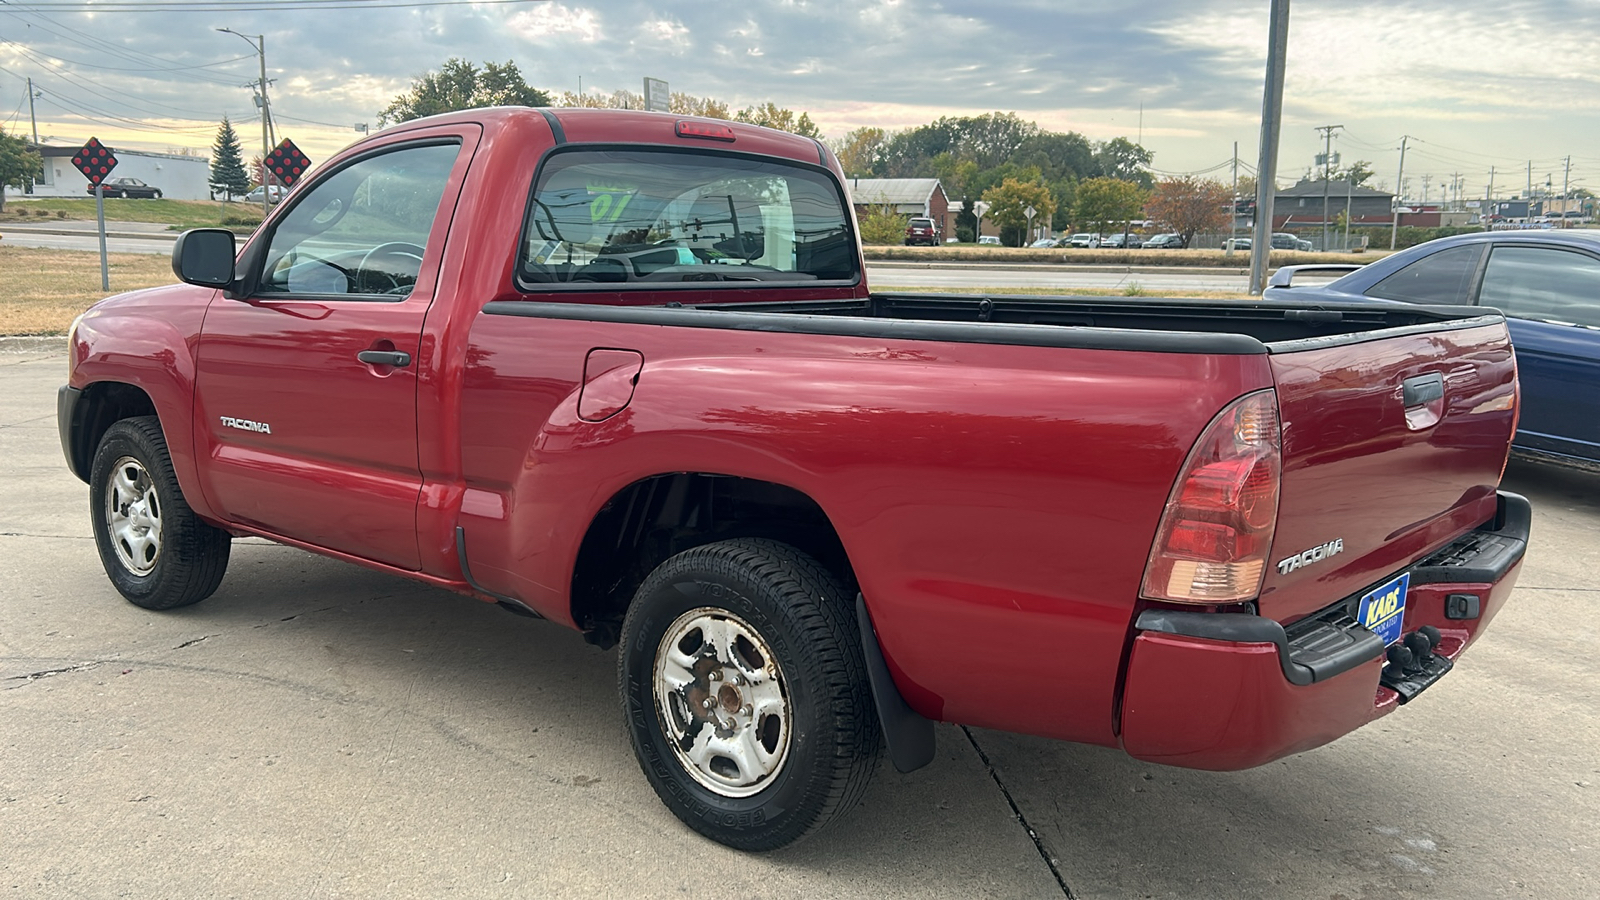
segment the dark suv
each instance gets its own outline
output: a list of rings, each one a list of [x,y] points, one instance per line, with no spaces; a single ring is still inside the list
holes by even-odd
[[[906,231],[904,241],[905,245],[925,244],[929,246],[937,246],[939,242],[938,231],[932,218],[926,217],[912,217],[909,221]]]

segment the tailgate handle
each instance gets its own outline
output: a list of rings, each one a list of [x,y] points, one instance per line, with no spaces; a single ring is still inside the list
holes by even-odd
[[[1435,372],[1405,379],[1402,384],[1403,403],[1406,408],[1421,406],[1443,398],[1444,394],[1443,374]]]

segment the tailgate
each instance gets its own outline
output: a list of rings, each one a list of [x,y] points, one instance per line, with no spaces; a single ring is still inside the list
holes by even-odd
[[[1515,426],[1516,390],[1515,364],[1504,320],[1482,317],[1454,322],[1375,331],[1343,338],[1285,342],[1269,346],[1282,423],[1283,467],[1278,521],[1259,604],[1262,615],[1287,623],[1388,580],[1395,572],[1496,515],[1496,493]]]

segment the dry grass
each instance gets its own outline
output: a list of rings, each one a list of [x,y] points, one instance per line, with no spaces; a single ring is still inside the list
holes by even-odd
[[[865,259],[928,262],[1053,263],[1124,266],[1218,267],[1248,270],[1250,256],[1249,251],[1236,251],[1230,258],[1220,249],[1157,250],[1101,248],[1040,249],[968,245],[939,247],[871,246],[864,247]],[[1382,257],[1387,251],[1356,254],[1271,251],[1270,266],[1334,263],[1366,264]]]
[[[41,335],[64,334],[73,318],[109,294],[175,282],[169,259],[164,255],[144,254],[109,254],[108,261],[111,292],[101,290],[98,252],[11,247],[0,245],[0,335]]]
[[[1223,300],[1253,300],[1259,298],[1244,292],[1210,291],[1180,291],[1153,289],[1135,283],[1123,288],[1102,288],[1052,287],[1046,288],[1006,286],[991,287],[979,286],[969,287],[897,285],[887,286],[874,282],[873,287],[875,291],[899,293],[941,293],[995,296],[1079,297],[1083,296],[1106,297],[1210,299]]]

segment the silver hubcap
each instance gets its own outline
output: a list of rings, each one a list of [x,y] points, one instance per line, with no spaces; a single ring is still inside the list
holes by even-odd
[[[791,707],[783,675],[766,643],[750,625],[726,610],[706,607],[685,612],[669,626],[658,648],[654,669],[654,692],[659,719],[680,763],[701,785],[724,797],[745,797],[761,791],[784,766],[790,742]]]
[[[153,480],[141,463],[132,457],[122,457],[112,468],[106,494],[106,519],[111,540],[119,560],[126,569],[136,575],[147,575],[154,569],[159,558],[162,538],[161,506]]]

